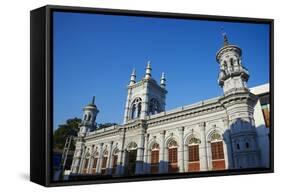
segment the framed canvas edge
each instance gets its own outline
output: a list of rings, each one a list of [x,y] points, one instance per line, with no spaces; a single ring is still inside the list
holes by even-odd
[[[170,179],[178,179],[204,177],[226,176],[252,174],[267,173],[274,173],[274,19],[255,18],[247,17],[236,17],[228,16],[210,15],[192,14],[182,13],[160,12],[149,11],[129,10],[115,9],[99,8],[81,7],[54,5],[47,5],[35,10],[44,9],[45,11],[45,44],[46,42],[45,51],[45,73],[46,77],[42,83],[44,84],[46,89],[45,102],[45,113],[46,111],[45,121],[46,121],[44,130],[45,142],[42,147],[45,149],[46,164],[44,167],[44,173],[45,175],[44,182],[37,182],[31,179],[30,180],[34,182],[48,187],[78,185],[93,184],[114,183],[125,182],[146,181]],[[52,160],[51,154],[52,154],[52,136],[53,100],[53,78],[52,69],[53,65],[52,60],[52,19],[52,11],[72,12],[95,13],[102,14],[135,16],[156,17],[169,18],[205,20],[214,21],[242,22],[249,23],[254,23],[269,24],[270,28],[270,58],[269,70],[270,86],[270,103],[271,107],[270,111],[271,115],[270,118],[271,122],[270,139],[270,168],[237,170],[212,171],[193,173],[187,173],[167,174],[127,177],[122,177],[114,179],[102,180],[73,181],[53,182],[51,178],[52,174],[52,170],[51,166]],[[37,115],[31,112],[31,121],[35,120]],[[31,45],[34,43],[31,36]],[[34,27],[31,22],[31,29]],[[34,156],[31,151],[30,156]],[[32,51],[30,56],[32,59]],[[30,137],[31,141],[34,137]]]

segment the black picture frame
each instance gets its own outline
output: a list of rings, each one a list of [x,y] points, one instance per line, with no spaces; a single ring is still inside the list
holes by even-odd
[[[274,19],[268,19],[207,15],[186,14],[180,13],[155,12],[132,10],[104,9],[99,8],[77,7],[49,5],[30,11],[30,72],[31,76],[30,105],[30,171],[30,180],[38,184],[49,187],[56,186],[90,184],[106,183],[125,182],[154,180],[187,178],[234,175],[265,173],[273,173],[274,171],[274,105],[274,83],[273,79],[274,63]],[[146,175],[139,176],[102,179],[96,178],[94,179],[85,177],[83,180],[58,182],[54,182],[51,178],[52,174],[52,153],[53,111],[53,65],[52,61],[53,57],[52,48],[53,12],[55,11],[70,12],[93,13],[115,15],[137,16],[148,17],[188,19],[218,21],[224,21],[254,23],[262,23],[270,25],[270,99],[270,119],[271,123],[270,132],[270,168],[262,168],[215,171],[186,173]]]

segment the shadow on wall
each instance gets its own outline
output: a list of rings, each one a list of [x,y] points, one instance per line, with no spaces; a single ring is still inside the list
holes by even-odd
[[[239,118],[230,125],[230,129],[226,130],[223,134],[223,138],[226,144],[227,149],[228,161],[229,169],[258,168],[269,168],[270,156],[270,135],[269,128],[267,128],[263,125],[256,127],[252,125],[252,123]]]

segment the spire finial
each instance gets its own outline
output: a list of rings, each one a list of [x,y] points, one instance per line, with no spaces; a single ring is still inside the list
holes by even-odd
[[[95,104],[95,96],[93,96],[92,100],[92,104]]]
[[[136,72],[135,67],[132,71],[132,72],[129,85],[131,85],[135,84],[136,80]]]
[[[166,81],[165,74],[166,73],[162,72],[160,83],[160,86],[163,88],[165,88],[166,84]]]
[[[225,32],[223,27],[221,27],[221,29],[224,41],[224,46],[230,45],[229,44],[226,32]]]
[[[150,79],[151,77],[151,70],[152,72],[151,65],[151,61],[148,61],[147,63],[146,70],[145,79]]]

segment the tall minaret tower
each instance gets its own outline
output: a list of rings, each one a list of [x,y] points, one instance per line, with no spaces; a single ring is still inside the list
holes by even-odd
[[[138,119],[145,119],[149,116],[163,111],[165,110],[165,100],[167,91],[166,90],[166,79],[163,73],[159,85],[152,77],[152,71],[151,62],[148,60],[144,76],[140,81],[136,81],[136,72],[135,68],[132,72],[128,86],[127,85],[128,91],[124,115],[124,119],[123,123],[125,124],[130,121]]]
[[[76,140],[75,147],[75,151],[71,167],[71,173],[75,174],[80,173],[81,173],[81,168],[80,163],[82,159],[83,155],[83,154],[85,151],[85,143],[84,139],[88,132],[96,129],[96,122],[95,122],[97,114],[98,114],[99,110],[98,110],[96,105],[95,104],[95,96],[94,96],[91,103],[84,107],[83,112],[84,110],[83,117],[80,127]]]
[[[95,104],[95,96],[93,96],[92,102],[84,107],[83,111],[84,111],[81,125],[80,127],[79,136],[84,137],[88,131],[92,131],[96,129],[96,118],[99,111],[96,105]]]
[[[248,91],[247,84],[247,82],[249,78],[249,73],[245,67],[243,67],[241,59],[242,53],[242,51],[238,46],[229,44],[228,39],[225,32],[224,34],[223,32],[223,40],[224,38],[223,46],[218,52],[216,58],[216,59],[220,66],[220,71],[218,81],[219,85],[223,88],[224,94],[227,94],[231,92],[231,91],[240,90]]]
[[[253,115],[254,111],[254,107],[257,100],[257,97],[248,90],[247,86],[247,82],[249,78],[249,73],[243,66],[241,61],[242,51],[238,46],[229,44],[228,39],[225,33],[223,33],[223,47],[217,52],[216,59],[220,66],[220,69],[218,81],[219,85],[223,88],[224,95],[221,97],[220,102],[226,110],[228,118],[228,124],[229,130],[224,135],[230,134],[229,135],[232,146],[232,154],[233,164],[229,168],[241,168],[260,167],[260,152],[257,140],[257,134]]]

